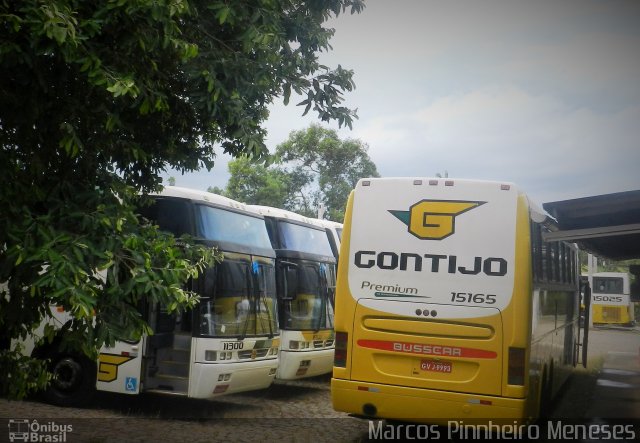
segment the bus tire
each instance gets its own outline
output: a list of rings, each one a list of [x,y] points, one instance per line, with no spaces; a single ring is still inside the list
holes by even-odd
[[[96,366],[87,357],[73,354],[55,354],[51,357],[50,370],[53,377],[44,395],[45,400],[52,404],[65,407],[70,406],[81,406],[85,405],[92,399],[95,392],[96,380]]]
[[[551,393],[552,383],[551,370],[545,367],[543,374],[542,379],[540,390],[540,398],[539,415],[540,419],[546,419],[550,417],[551,413]]]

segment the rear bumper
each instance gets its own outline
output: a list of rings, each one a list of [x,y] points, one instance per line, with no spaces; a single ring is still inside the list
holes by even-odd
[[[345,412],[375,419],[386,419],[445,425],[450,425],[452,421],[462,421],[470,425],[490,422],[507,424],[522,423],[530,421],[525,415],[525,399],[506,398],[394,386],[360,382],[331,378],[331,393],[333,408],[337,411]]]

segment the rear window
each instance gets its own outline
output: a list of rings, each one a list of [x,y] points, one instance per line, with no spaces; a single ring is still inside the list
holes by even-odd
[[[179,237],[184,234],[188,234],[193,235],[193,232],[190,220],[190,207],[189,202],[185,200],[165,198],[156,198],[153,204],[146,207],[140,208],[139,213],[143,216],[159,226],[160,230],[169,232]]]
[[[593,277],[593,287],[592,292],[607,294],[623,294],[623,278],[601,277]]]

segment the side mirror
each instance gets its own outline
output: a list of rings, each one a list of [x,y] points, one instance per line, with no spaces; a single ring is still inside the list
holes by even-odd
[[[282,262],[282,270],[284,278],[283,281],[283,291],[284,293],[282,299],[287,300],[293,300],[297,297],[298,279],[298,271],[299,267],[296,263],[288,262]]]
[[[583,300],[584,306],[584,323],[582,351],[582,363],[583,367],[587,367],[588,348],[589,338],[589,326],[590,322],[591,300],[591,287],[587,281],[584,287],[584,296]]]

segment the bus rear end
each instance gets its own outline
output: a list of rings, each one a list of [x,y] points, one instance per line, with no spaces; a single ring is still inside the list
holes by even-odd
[[[629,326],[634,324],[634,313],[630,295],[629,274],[620,272],[601,272],[593,275],[592,284],[592,312],[593,324],[598,325],[622,325]]]
[[[338,276],[336,300],[336,350],[332,382],[332,402],[336,410],[368,417],[446,424],[451,420],[518,419],[525,415],[531,298],[527,200],[510,184],[442,179],[402,179],[362,179],[352,194],[347,207]]]

